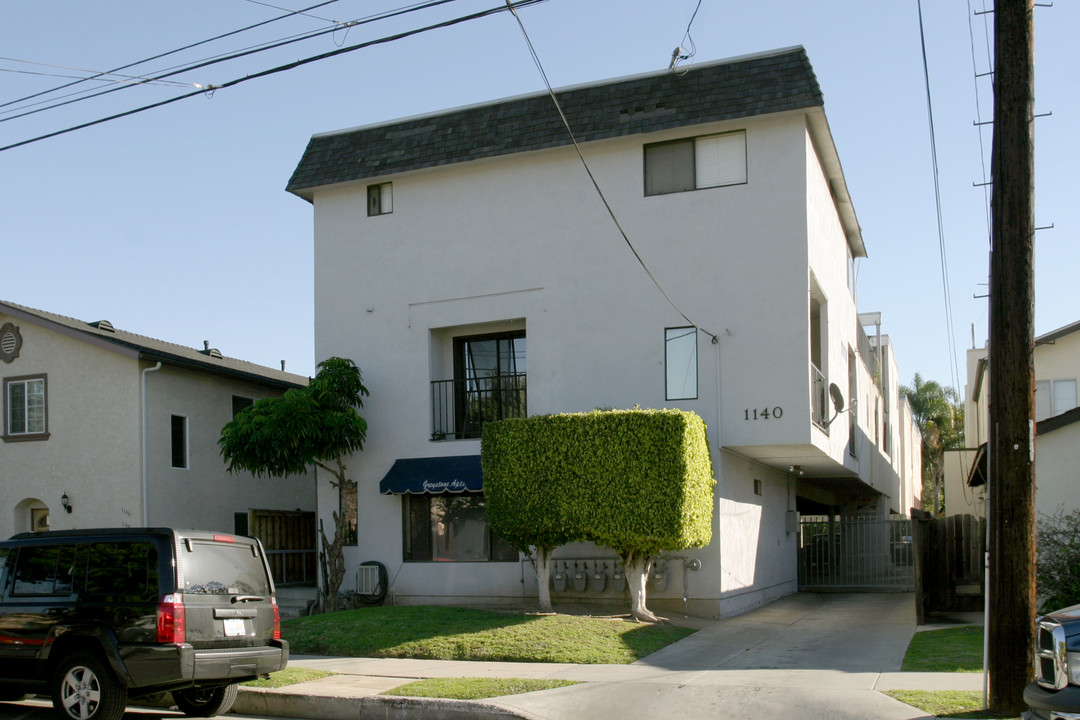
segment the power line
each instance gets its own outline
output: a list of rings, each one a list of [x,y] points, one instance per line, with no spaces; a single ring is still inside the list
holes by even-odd
[[[507,10],[506,6],[498,6],[419,28],[341,48],[271,68],[217,85],[210,85],[204,90],[199,90],[147,105],[101,118],[1,147],[1,152],[41,141],[167,105],[210,92],[233,87],[252,80],[269,76],[309,64],[380,44],[384,44],[427,32],[490,16]],[[541,3],[548,0],[521,0],[516,7],[525,7]]]
[[[175,66],[167,71],[149,78],[149,80],[158,80],[247,56],[336,32],[341,25],[332,28],[302,33],[277,40],[249,47],[242,50],[216,56],[182,66]],[[351,21],[345,24],[350,27],[369,23],[457,1],[455,0],[429,0],[425,2]],[[6,122],[89,99],[100,97],[126,88],[126,86],[112,88],[50,105],[0,119],[0,123]],[[208,91],[211,87],[198,85],[198,92]]]
[[[948,265],[941,199],[939,167],[938,163],[928,67],[921,0],[917,2],[922,58],[925,86],[934,183],[940,262],[949,354],[952,386],[959,389],[959,376],[956,360],[956,345],[952,311],[951,295],[948,277]]]
[[[710,336],[714,344],[719,341],[717,336],[699,325],[689,318],[670,297],[637,251],[618,219],[584,157],[579,145],[549,80],[522,21],[511,0],[506,0],[506,5],[516,20],[523,35],[528,49],[567,132],[578,157],[586,173],[612,221],[632,253],[660,293],[684,320],[694,327]],[[524,3],[519,2],[516,7],[522,7]]]
[[[324,1],[300,10],[290,12],[286,14],[228,32],[172,50],[160,53],[147,58],[116,67],[101,74],[114,73],[124,70],[171,55],[244,32],[299,14],[331,4],[340,0],[324,0]],[[71,87],[85,81],[96,79],[97,75],[82,79],[0,104],[0,108],[5,107]]]

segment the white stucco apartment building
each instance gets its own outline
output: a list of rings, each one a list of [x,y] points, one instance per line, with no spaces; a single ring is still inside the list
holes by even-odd
[[[1080,509],[1080,418],[1080,321],[1035,337],[1034,358],[1035,391],[1035,475],[1037,512],[1046,515]],[[966,449],[948,452],[945,481],[946,515],[969,514],[985,517],[986,444],[992,437],[989,415],[989,348],[971,348],[967,353],[967,383],[964,396]]]
[[[314,207],[316,357],[343,356],[358,362],[371,393],[362,412],[369,424],[367,445],[348,465],[358,488],[358,543],[346,553],[350,568],[370,560],[385,564],[394,602],[508,602],[537,595],[533,569],[486,530],[479,465],[481,421],[495,417],[634,407],[679,407],[705,418],[716,480],[713,543],[661,563],[649,605],[677,605],[702,615],[733,614],[796,591],[797,512],[887,517],[917,504],[919,444],[909,410],[898,394],[895,355],[877,317],[857,314],[854,266],[866,250],[826,119],[820,90],[802,47],[560,90],[558,100],[625,239],[590,181],[549,96],[545,93],[314,136],[287,187]],[[618,598],[611,552],[577,545],[555,552],[568,575],[565,593],[601,598]],[[606,574],[605,590],[574,588],[574,571]],[[322,521],[337,509],[337,495],[322,481],[319,500]],[[693,557],[702,568],[683,577],[685,559]],[[848,411],[834,419],[833,393]]]
[[[217,444],[223,426],[244,406],[307,384],[307,378],[223,356],[215,348],[193,349],[128,332],[105,321],[89,322],[8,302],[0,302],[0,377],[4,392],[3,433],[0,437],[0,538],[31,530],[107,527],[168,526],[258,534],[274,557],[275,580],[282,585],[315,581],[314,526],[316,498],[314,476],[279,479],[228,473]],[[288,550],[311,550],[305,553],[276,553]]]

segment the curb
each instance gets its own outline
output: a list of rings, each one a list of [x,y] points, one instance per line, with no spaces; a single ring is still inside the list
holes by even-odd
[[[338,697],[285,693],[253,688],[241,688],[231,712],[240,714],[290,718],[306,718],[317,717],[321,720],[361,720],[365,718],[386,720],[531,720],[531,716],[525,715],[503,707],[476,701],[427,698],[410,698],[390,696]]]

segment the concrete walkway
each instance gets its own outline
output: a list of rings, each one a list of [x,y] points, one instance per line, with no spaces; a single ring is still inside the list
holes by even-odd
[[[900,673],[902,658],[916,629],[913,594],[796,594],[737,617],[715,621],[673,618],[674,622],[700,628],[696,633],[630,665],[589,665],[348,658],[294,657],[289,664],[333,671],[338,675],[273,691],[244,690],[235,711],[246,714],[349,720],[360,718],[524,718],[528,720],[626,720],[685,717],[759,718],[766,715],[805,718],[876,718],[902,720],[925,717],[910,707],[880,693],[890,689],[981,690],[983,677],[977,673]],[[433,677],[551,678],[579,681],[581,685],[480,701],[415,700],[377,695],[413,680]]]

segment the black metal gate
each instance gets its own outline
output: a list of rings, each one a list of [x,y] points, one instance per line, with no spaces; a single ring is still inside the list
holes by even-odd
[[[911,591],[915,589],[913,545],[911,519],[899,517],[882,520],[857,516],[805,516],[800,519],[800,533],[798,553],[798,579],[800,591],[829,590],[862,591]]]

